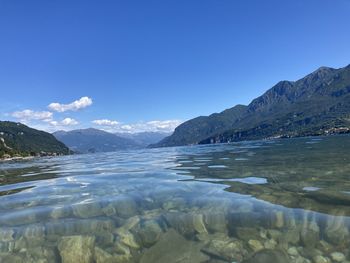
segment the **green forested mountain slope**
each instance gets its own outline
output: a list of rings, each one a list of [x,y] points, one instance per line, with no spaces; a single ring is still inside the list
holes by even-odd
[[[213,114],[208,117],[200,117],[187,121],[176,128],[174,133],[157,144],[153,147],[171,146],[204,143],[236,141],[240,140],[259,139],[269,137],[284,137],[314,135],[343,132],[348,132],[350,127],[350,66],[338,69],[323,67],[297,81],[281,81],[262,95],[254,100],[247,106],[237,106],[217,114]]]
[[[7,121],[0,121],[0,158],[6,155],[12,156],[17,155],[23,156],[36,155],[55,155],[68,154],[69,150],[64,144],[60,142],[52,135],[46,132],[33,129],[25,125],[18,123]]]

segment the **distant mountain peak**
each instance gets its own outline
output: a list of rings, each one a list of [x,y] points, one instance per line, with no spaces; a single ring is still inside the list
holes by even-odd
[[[315,78],[315,77],[319,78],[323,78],[327,76],[328,76],[338,70],[330,67],[322,66],[316,70],[311,73],[305,77],[304,78],[304,79],[311,78]]]
[[[335,70],[337,69],[325,66],[323,66],[319,67],[316,71],[315,69],[315,72],[322,71],[330,71]]]

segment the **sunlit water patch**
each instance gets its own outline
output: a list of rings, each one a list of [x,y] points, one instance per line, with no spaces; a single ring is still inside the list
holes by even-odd
[[[224,169],[228,167],[225,165],[209,165],[208,168],[215,169]]]
[[[333,136],[335,137],[295,139],[156,149],[47,158],[0,164],[0,262],[168,262],[197,262],[292,263],[349,262],[350,232],[350,165],[349,158],[350,136]]]

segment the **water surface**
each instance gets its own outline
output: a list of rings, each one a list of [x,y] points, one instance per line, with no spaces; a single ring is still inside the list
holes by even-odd
[[[43,158],[19,162],[0,163],[0,262],[203,262],[317,262],[348,262],[350,245],[350,165],[349,158],[350,136],[332,136],[319,138],[305,138],[234,143],[230,144],[180,147],[70,156],[51,158]]]

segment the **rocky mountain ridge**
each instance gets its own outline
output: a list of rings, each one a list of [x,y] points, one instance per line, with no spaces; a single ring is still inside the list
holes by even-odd
[[[177,127],[172,135],[153,145],[150,147],[161,147],[226,142],[243,140],[260,139],[274,137],[292,137],[314,135],[325,135],[333,133],[342,133],[350,131],[350,66],[338,69],[322,67],[301,79],[296,81],[280,81],[261,96],[255,99],[248,106],[238,105],[222,112],[206,116],[197,117],[186,122]]]

